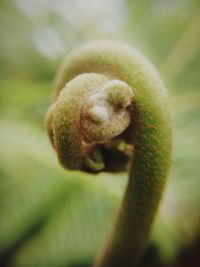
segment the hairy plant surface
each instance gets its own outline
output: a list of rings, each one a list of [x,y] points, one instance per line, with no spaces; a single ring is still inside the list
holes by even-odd
[[[117,162],[117,153],[122,153],[121,157],[126,156],[128,161],[131,161],[130,165],[121,166],[129,171],[129,180],[120,211],[107,242],[105,246],[95,262],[94,266],[135,266],[144,249],[149,236],[150,230],[164,187],[171,156],[171,122],[166,91],[159,76],[148,61],[134,49],[123,44],[103,42],[90,44],[79,48],[73,52],[66,58],[57,75],[55,83],[54,101],[49,110],[46,117],[46,123],[50,139],[57,153],[61,164],[70,169],[79,169],[93,171],[108,170],[112,171],[112,165],[121,164],[119,157]]]

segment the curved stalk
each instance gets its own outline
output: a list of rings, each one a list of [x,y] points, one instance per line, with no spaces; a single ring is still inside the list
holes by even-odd
[[[58,72],[55,83],[53,102],[46,116],[46,123],[50,138],[60,161],[66,168],[97,172],[101,170],[112,171],[116,168],[115,159],[120,158],[124,160],[120,167],[129,170],[129,180],[120,210],[108,239],[105,245],[97,257],[94,264],[95,267],[113,267],[136,266],[149,238],[150,230],[164,189],[171,156],[171,123],[167,93],[159,76],[151,64],[139,53],[131,47],[123,44],[104,42],[99,42],[80,47],[69,55],[64,61]]]

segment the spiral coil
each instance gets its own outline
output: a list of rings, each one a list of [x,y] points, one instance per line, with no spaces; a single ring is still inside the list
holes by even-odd
[[[129,180],[120,211],[109,238],[95,262],[95,266],[100,267],[123,266],[135,266],[145,247],[156,211],[161,198],[170,164],[172,135],[171,123],[167,92],[159,76],[151,64],[137,51],[128,45],[109,42],[99,42],[90,44],[77,48],[65,59],[56,76],[54,90],[53,101],[46,115],[46,124],[51,142],[62,165],[69,169],[79,169],[85,171],[112,171],[116,169],[129,171]]]

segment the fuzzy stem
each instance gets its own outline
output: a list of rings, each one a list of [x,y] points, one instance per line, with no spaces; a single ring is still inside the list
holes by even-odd
[[[131,47],[123,44],[104,42],[100,43],[93,43],[79,48],[73,52],[66,58],[57,75],[55,82],[54,100],[69,96],[62,94],[62,89],[73,81],[76,76],[85,73],[95,73],[101,75],[100,82],[99,80],[97,94],[105,87],[105,83],[112,83],[112,80],[119,80],[132,89],[133,94],[127,99],[128,103],[121,112],[124,115],[128,111],[131,115],[131,122],[127,114],[125,118],[131,125],[124,124],[123,131],[128,127],[129,139],[128,144],[130,140],[134,148],[134,152],[131,158],[131,165],[129,168],[129,180],[120,210],[108,239],[105,245],[95,261],[94,267],[113,267],[136,266],[140,256],[144,250],[150,233],[151,226],[157,210],[164,188],[168,170],[170,165],[171,151],[171,123],[167,93],[159,76],[150,63],[139,53]],[[47,123],[50,138],[63,127],[58,125],[54,114],[50,113],[47,117]],[[77,132],[71,132],[73,136],[70,141],[76,144],[71,148],[77,150],[72,159],[80,161],[80,152],[78,157],[76,152],[80,150],[75,139],[79,140]],[[97,121],[106,118],[105,112],[103,110],[100,117],[95,117]],[[117,102],[111,98],[119,94],[115,93],[110,98],[112,104]],[[59,155],[60,145],[54,144]],[[64,124],[69,123],[62,116],[61,120]],[[83,167],[79,164],[73,166],[74,169]],[[103,139],[103,145],[107,142],[106,135]],[[51,130],[54,124],[58,130]],[[125,99],[124,95],[118,97],[118,99]],[[114,139],[121,131],[116,132],[118,134],[113,134]],[[65,140],[60,144],[66,147]],[[61,106],[66,105],[65,100]],[[91,88],[91,83],[87,88]],[[126,139],[126,135],[121,137]],[[53,106],[59,105],[54,103]],[[114,92],[117,92],[114,87]],[[108,136],[111,137],[109,132]]]

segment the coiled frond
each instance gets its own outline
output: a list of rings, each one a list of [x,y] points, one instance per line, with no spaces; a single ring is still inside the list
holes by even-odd
[[[123,201],[122,206],[107,243],[95,262],[95,266],[101,267],[122,266],[135,266],[144,249],[149,236],[150,229],[164,188],[171,157],[171,123],[167,93],[159,76],[152,66],[140,53],[129,46],[122,44],[106,42],[99,42],[80,47],[69,55],[64,61],[56,77],[53,100],[46,117],[46,123],[50,139],[62,165],[67,168],[94,172],[103,171],[129,170],[129,180]]]

